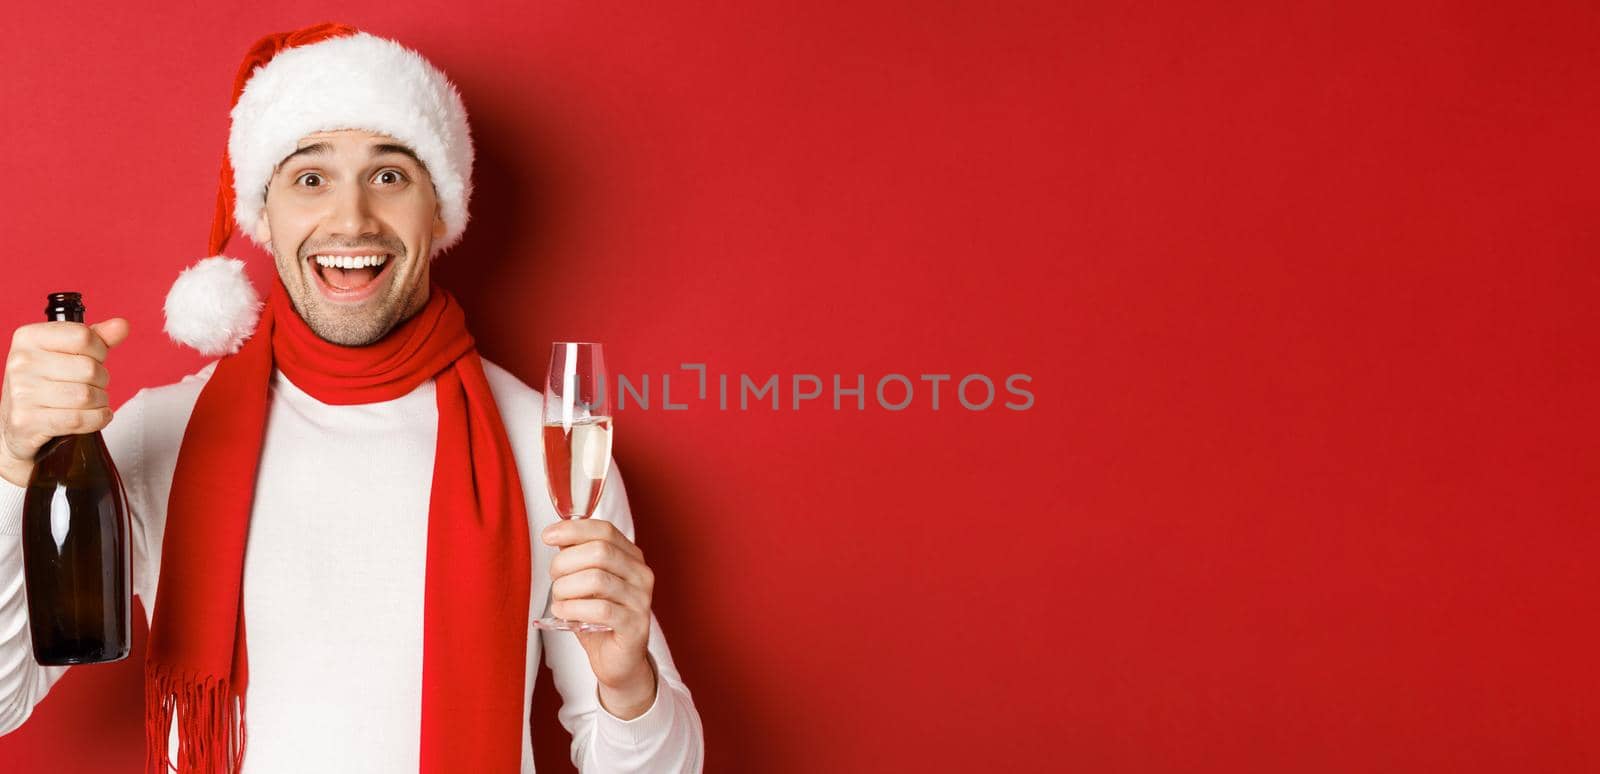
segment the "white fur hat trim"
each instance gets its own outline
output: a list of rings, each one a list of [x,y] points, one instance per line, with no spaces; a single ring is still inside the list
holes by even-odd
[[[474,154],[465,109],[456,87],[441,72],[419,54],[395,42],[363,32],[284,50],[253,72],[233,110],[228,149],[234,173],[235,217],[241,231],[255,241],[267,186],[278,164],[296,149],[300,140],[311,133],[344,129],[362,129],[388,135],[414,150],[430,173],[447,231],[432,247],[435,254],[458,243],[467,222]]]
[[[171,338],[208,356],[221,356],[235,353],[255,331],[263,304],[258,294],[246,276],[244,261],[223,256],[214,256],[200,261],[180,274],[168,293],[164,307],[166,319],[165,330]]]

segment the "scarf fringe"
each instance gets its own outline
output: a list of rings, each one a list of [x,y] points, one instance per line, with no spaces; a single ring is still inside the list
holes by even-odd
[[[242,766],[246,737],[242,697],[235,696],[227,679],[178,673],[166,667],[158,667],[146,674],[146,757],[145,774],[164,774],[174,770],[181,774],[235,774]],[[169,741],[175,710],[178,727],[179,746],[176,768],[171,764]]]

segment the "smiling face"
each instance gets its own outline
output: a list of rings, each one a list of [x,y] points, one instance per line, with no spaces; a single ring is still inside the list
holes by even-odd
[[[256,237],[272,251],[278,272],[298,313],[318,336],[337,345],[362,346],[376,342],[427,302],[431,246],[446,230],[429,172],[410,150],[392,138],[363,130],[342,130],[310,134],[300,140],[297,150],[279,164],[268,184],[265,207]]]

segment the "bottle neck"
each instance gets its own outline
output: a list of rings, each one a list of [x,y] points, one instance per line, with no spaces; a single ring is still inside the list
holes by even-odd
[[[85,309],[81,301],[81,294],[74,292],[51,293],[47,298],[47,303],[44,311],[46,321],[62,321],[83,323]]]

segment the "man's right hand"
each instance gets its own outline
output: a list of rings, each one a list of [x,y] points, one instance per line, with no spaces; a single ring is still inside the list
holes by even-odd
[[[110,378],[104,364],[109,350],[127,338],[130,326],[123,318],[112,318],[92,325],[58,321],[27,324],[15,330],[0,389],[0,476],[18,486],[27,486],[38,450],[53,437],[99,431],[110,422],[112,414],[106,389]]]

